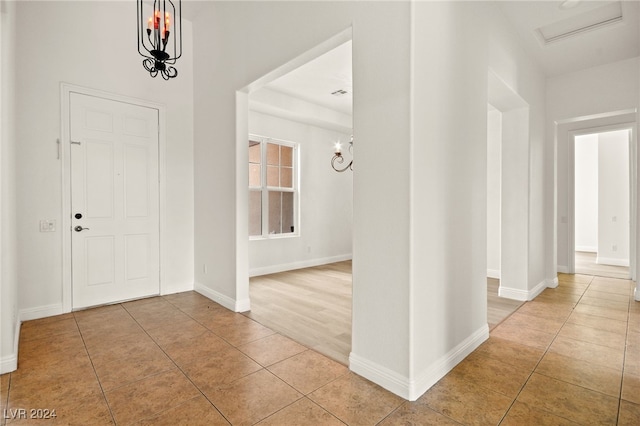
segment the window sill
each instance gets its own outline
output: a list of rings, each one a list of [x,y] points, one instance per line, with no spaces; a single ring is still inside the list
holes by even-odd
[[[285,239],[296,238],[300,237],[300,234],[296,233],[291,233],[293,234],[270,234],[266,236],[251,236],[249,237],[249,241],[265,241],[272,240]]]

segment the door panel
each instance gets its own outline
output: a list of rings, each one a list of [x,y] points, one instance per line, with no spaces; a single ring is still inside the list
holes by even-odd
[[[79,182],[84,192],[84,196],[86,217],[94,219],[101,218],[113,218],[114,208],[114,182],[112,178],[114,166],[113,157],[113,144],[109,141],[104,141],[87,139],[84,143],[85,145],[84,160],[84,166],[80,172],[82,175],[76,177],[83,182]]]
[[[158,156],[158,111],[150,108],[74,93],[70,94],[71,159],[72,287],[72,304],[75,309],[159,294],[159,201]]]

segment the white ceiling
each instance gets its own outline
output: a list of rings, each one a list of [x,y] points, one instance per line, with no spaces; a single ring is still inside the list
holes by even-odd
[[[562,6],[563,1],[514,1],[496,1],[498,7],[520,37],[524,47],[547,76],[557,75],[640,56],[640,40],[639,25],[640,9],[638,0],[624,1],[620,2],[623,14],[622,21],[611,25],[604,26],[553,42],[545,44],[538,33],[538,28],[586,13],[592,13],[596,9],[615,3],[617,0],[596,1],[590,0],[570,0],[571,8],[565,10]],[[352,112],[351,42],[348,42],[267,85],[267,88],[348,114]],[[348,92],[342,96],[335,96],[330,93],[340,89]],[[204,1],[197,5],[203,8]],[[189,1],[189,7],[194,5]]]
[[[565,10],[561,8],[562,1],[517,1],[499,2],[498,5],[521,38],[525,47],[548,76],[557,75],[631,58],[636,57],[640,54],[639,20],[638,0],[621,2],[623,17],[621,22],[601,27],[544,45],[537,32],[538,28],[598,9],[615,1],[586,1],[579,1],[575,7]]]
[[[352,42],[349,41],[268,84],[264,87],[276,91],[298,98],[350,115],[352,111]],[[337,91],[343,91],[347,93],[332,94]]]

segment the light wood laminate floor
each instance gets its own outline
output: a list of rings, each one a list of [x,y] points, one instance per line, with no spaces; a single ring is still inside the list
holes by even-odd
[[[352,265],[350,260],[336,263],[255,277],[250,279],[251,311],[246,313],[247,316],[347,366],[351,345]],[[487,287],[488,309],[488,323],[491,330],[517,309],[523,302],[498,297],[499,280],[488,279]]]
[[[589,252],[575,252],[575,266],[576,274],[583,274],[595,276],[628,279],[629,277],[629,267],[606,265],[596,263],[597,254]]]
[[[251,318],[325,355],[346,365],[351,348],[351,324],[352,274],[351,260],[331,264],[250,278],[251,311],[245,314]]]

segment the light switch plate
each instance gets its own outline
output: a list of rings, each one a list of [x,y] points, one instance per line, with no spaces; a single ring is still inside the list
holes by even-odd
[[[56,224],[55,220],[41,220],[40,223],[40,232],[55,232],[56,228]]]

